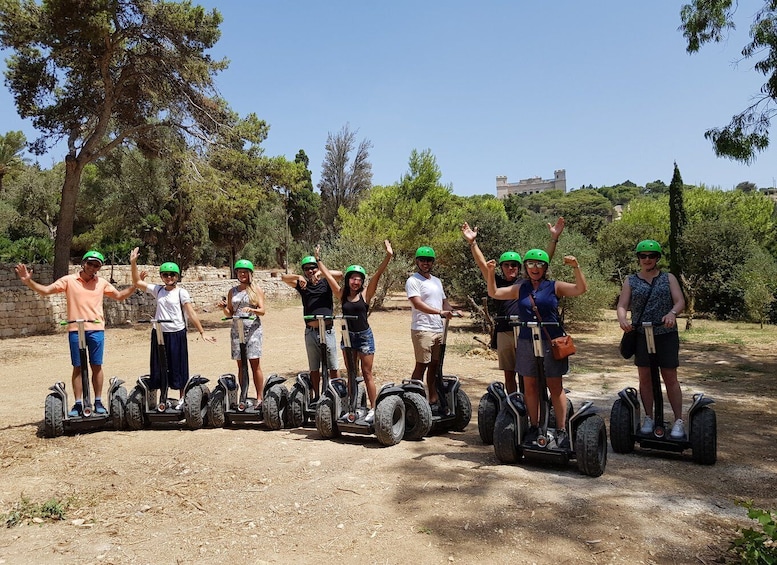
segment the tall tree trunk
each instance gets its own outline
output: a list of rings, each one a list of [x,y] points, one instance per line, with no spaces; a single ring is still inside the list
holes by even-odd
[[[57,226],[54,251],[55,255],[54,262],[54,280],[68,273],[76,207],[83,166],[79,160],[75,157],[68,155],[65,160],[66,171],[62,191],[59,219]]]

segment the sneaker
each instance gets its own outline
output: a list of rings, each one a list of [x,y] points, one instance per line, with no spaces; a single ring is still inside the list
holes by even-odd
[[[177,410],[181,410],[183,409],[184,401],[186,399],[182,398],[180,398],[175,408]]]
[[[440,414],[440,405],[437,403],[430,403],[430,405],[432,416],[439,416]]]
[[[570,441],[568,436],[565,430],[561,429],[556,429],[556,443],[558,448],[563,449],[570,449]]]
[[[654,429],[654,421],[651,417],[645,416],[642,427],[641,426],[640,433],[643,434],[651,434]]]
[[[94,409],[95,413],[99,415],[103,415],[107,414],[107,411],[103,405],[100,399],[96,399],[95,402]]]
[[[524,436],[523,443],[529,445],[530,445],[536,441],[539,435],[539,430],[537,426],[530,426],[526,432]]]
[[[74,417],[79,417],[83,415],[83,407],[81,402],[76,402],[69,412],[67,417],[76,418]]]
[[[677,419],[674,424],[670,433],[670,439],[680,440],[685,438],[685,434],[684,423],[682,419]]]
[[[373,423],[375,414],[373,409],[372,409],[370,410],[369,410],[364,419],[364,421],[368,423]]]

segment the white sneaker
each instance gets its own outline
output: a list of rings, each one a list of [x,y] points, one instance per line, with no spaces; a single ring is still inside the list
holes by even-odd
[[[654,429],[654,420],[649,416],[645,416],[640,432],[642,434],[651,434]]]
[[[685,434],[684,423],[682,419],[677,419],[674,424],[670,433],[670,438],[678,440],[685,438]]]
[[[364,421],[368,423],[372,423],[374,420],[374,410],[370,409],[372,410],[369,410],[364,419]]]
[[[182,410],[183,408],[184,403],[185,399],[184,398],[180,398],[176,406],[176,410]]]

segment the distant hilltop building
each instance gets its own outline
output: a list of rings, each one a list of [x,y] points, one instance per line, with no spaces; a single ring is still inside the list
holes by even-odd
[[[517,181],[519,182],[507,183],[507,176],[496,176],[497,198],[503,199],[512,194],[534,194],[554,190],[560,190],[566,193],[566,184],[565,169],[555,170],[553,179],[543,179],[539,177],[534,177]]]

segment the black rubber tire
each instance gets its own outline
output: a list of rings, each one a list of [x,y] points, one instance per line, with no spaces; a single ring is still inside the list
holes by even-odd
[[[186,392],[183,411],[187,426],[192,430],[201,429],[204,424],[208,409],[208,401],[209,393],[206,385],[198,385],[192,387]]]
[[[139,430],[144,428],[146,424],[145,411],[145,398],[144,391],[141,387],[137,386],[129,393],[126,406],[126,421],[128,429],[133,430]]]
[[[498,408],[497,403],[491,394],[487,393],[480,398],[478,408],[478,429],[481,440],[486,445],[493,445],[494,428],[498,413]]]
[[[502,463],[506,463],[510,464],[515,463],[521,458],[522,453],[518,441],[516,423],[512,414],[506,410],[502,410],[497,416],[493,432],[493,440],[494,452],[498,460]]]
[[[425,398],[418,393],[410,392],[405,392],[402,396],[405,407],[405,427],[403,439],[411,441],[417,441],[422,439],[430,433],[432,426],[432,415],[431,408]]]
[[[692,422],[690,422],[690,441],[692,449],[692,458],[694,462],[704,465],[712,465],[716,463],[717,455],[717,441],[716,414],[712,408],[706,406],[701,408],[694,414]]]
[[[288,396],[288,405],[286,413],[286,428],[297,428],[302,427],[305,423],[307,418],[304,409],[303,399],[304,394],[304,390],[297,386],[293,386]]]
[[[604,472],[607,460],[607,434],[604,419],[597,415],[593,415],[581,422],[576,431],[575,452],[578,468],[580,472],[592,477],[600,477]]]
[[[43,431],[45,436],[51,438],[62,436],[64,433],[64,426],[63,403],[62,399],[58,395],[50,394],[46,397],[44,409],[44,426]]]
[[[635,439],[633,435],[632,414],[629,406],[624,402],[622,398],[617,398],[613,404],[610,415],[610,442],[614,453],[625,454],[633,452],[635,443]]]
[[[455,402],[456,400],[456,412],[453,424],[452,429],[460,432],[465,430],[471,419],[472,413],[472,407],[471,402],[467,394],[460,388],[456,393]]]
[[[288,392],[285,386],[281,384],[276,384],[270,388],[264,398],[262,406],[264,423],[272,430],[279,430],[283,428],[284,423],[283,419],[288,403]]]
[[[120,431],[127,429],[126,418],[126,409],[128,394],[126,388],[119,386],[116,390],[115,394],[111,397],[110,404],[110,416],[115,430]]]
[[[224,427],[226,422],[225,413],[224,391],[219,386],[211,395],[208,404],[207,422],[210,427],[219,428]]]
[[[323,396],[320,400],[316,407],[315,420],[316,427],[320,435],[325,439],[331,439],[339,436],[340,434],[335,418],[336,404],[334,400],[328,396]]]
[[[375,433],[379,442],[385,446],[390,446],[395,445],[401,441],[405,434],[405,427],[406,413],[405,404],[401,396],[396,395],[392,395],[380,402],[376,408],[375,413]]]

